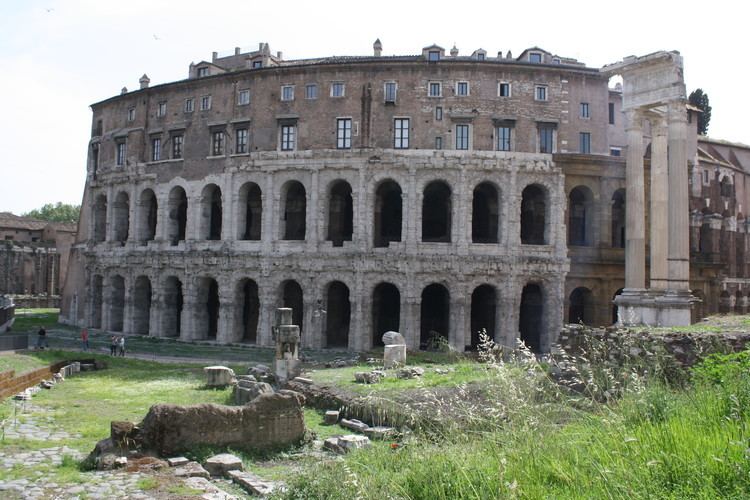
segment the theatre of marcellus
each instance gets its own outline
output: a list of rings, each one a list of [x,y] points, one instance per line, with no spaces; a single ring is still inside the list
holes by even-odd
[[[289,306],[302,332],[302,347],[365,350],[378,345],[385,330],[400,331],[411,349],[425,348],[441,338],[457,350],[476,348],[482,329],[500,344],[513,345],[519,338],[536,352],[547,352],[564,323],[682,326],[713,312],[746,312],[748,301],[746,204],[750,148],[697,135],[698,110],[687,103],[680,53],[658,52],[597,68],[533,47],[515,56],[478,49],[466,55],[431,44],[418,55],[384,56],[378,39],[371,55],[288,60],[262,42],[256,50],[235,52],[190,64],[188,79],[152,86],[144,74],[139,87],[92,105],[93,117],[81,218],[64,288],[61,319],[67,323],[108,331],[195,340],[272,345],[271,328],[275,308]]]

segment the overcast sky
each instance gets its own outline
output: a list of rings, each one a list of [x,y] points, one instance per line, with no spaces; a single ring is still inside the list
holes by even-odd
[[[430,1],[416,2],[383,0],[376,2],[313,0],[258,1],[60,0],[0,0],[0,91],[2,106],[0,129],[0,211],[24,212],[53,201],[80,204],[84,185],[87,148],[91,127],[90,104],[117,94],[123,86],[137,90],[139,77],[146,72],[153,85],[186,78],[189,63],[211,58],[211,52],[229,53],[237,46],[256,50],[259,42],[268,42],[272,52],[283,51],[285,59],[340,55],[371,55],[373,40],[381,38],[384,55],[421,53],[421,48],[434,42],[448,49],[455,43],[463,56],[483,47],[490,55],[511,50],[516,57],[524,49],[535,45],[565,57],[575,57],[592,68],[615,62],[628,55],[642,55],[659,50],[679,50],[684,57],[687,92],[701,86],[708,95],[713,108],[709,136],[750,144],[750,131],[747,126],[749,64],[746,57],[748,22],[741,2],[718,0],[707,2],[641,0],[573,2],[538,0],[519,2]]]

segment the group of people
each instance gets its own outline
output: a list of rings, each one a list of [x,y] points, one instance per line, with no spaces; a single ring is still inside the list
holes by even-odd
[[[113,356],[125,356],[125,336],[112,336],[110,344],[110,354]]]
[[[125,336],[112,336],[110,344],[110,355],[115,356],[125,356]],[[47,332],[43,325],[41,326],[37,333],[38,335],[36,347],[39,349],[49,348],[47,337]],[[90,349],[89,338],[89,334],[87,328],[82,328],[80,337],[83,351],[87,351]]]

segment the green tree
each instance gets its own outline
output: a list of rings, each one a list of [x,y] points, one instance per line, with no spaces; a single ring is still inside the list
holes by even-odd
[[[700,88],[698,88],[689,95],[689,103],[701,109],[702,113],[698,115],[698,133],[706,136],[711,116],[711,108],[708,95]]]
[[[30,212],[23,214],[23,216],[53,222],[70,222],[74,223],[78,222],[80,209],[80,205],[74,205],[57,202],[56,204],[50,203],[43,205],[41,208],[32,210]]]

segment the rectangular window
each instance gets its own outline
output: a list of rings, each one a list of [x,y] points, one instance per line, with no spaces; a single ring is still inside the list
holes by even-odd
[[[127,114],[127,121],[130,122],[131,122],[135,120],[135,107],[132,107],[128,109]]]
[[[579,135],[579,152],[582,154],[591,154],[591,134],[588,132],[580,132]]]
[[[395,118],[394,121],[394,149],[409,149],[409,124],[410,120],[407,118]]]
[[[224,130],[212,132],[212,139],[211,156],[220,156],[224,155]]]
[[[331,97],[344,97],[345,93],[345,86],[344,82],[332,82],[331,87]]]
[[[204,77],[209,76],[209,68],[207,67],[199,67],[197,71],[197,76],[200,77]]]
[[[609,124],[615,125],[615,108],[614,103],[609,103],[608,107],[609,115]]]
[[[430,82],[428,88],[428,92],[429,97],[441,97],[442,93],[441,88],[441,83],[439,82]]]
[[[498,85],[498,96],[501,97],[510,97],[511,93],[511,90],[510,83],[504,82],[500,82]]]
[[[171,137],[172,143],[172,159],[181,159],[183,154],[183,134],[176,134]]]
[[[247,128],[240,128],[235,131],[235,154],[244,154],[248,152],[248,144],[249,134]]]
[[[238,99],[237,104],[241,106],[244,105],[249,105],[250,101],[250,93],[249,89],[243,89],[238,92]]]
[[[437,150],[441,150],[443,147],[443,138],[440,136],[436,137],[435,138],[435,149]]]
[[[467,124],[457,124],[456,127],[456,150],[469,150],[469,134],[470,126]]]
[[[161,138],[152,138],[151,144],[152,150],[151,161],[161,161]]]
[[[351,149],[352,125],[352,120],[349,118],[341,118],[337,120],[337,141],[336,145],[337,149]]]
[[[201,111],[210,110],[211,106],[211,95],[206,95],[201,97],[200,102],[200,107]]]
[[[437,106],[435,109],[435,120],[437,121],[441,121],[443,118],[443,109],[441,106]]]
[[[121,166],[125,164],[126,152],[126,140],[121,140],[116,143],[116,165]]]
[[[397,90],[397,86],[396,82],[386,82],[384,88],[385,102],[389,102],[392,103],[396,102]]]
[[[621,148],[617,147],[610,147],[610,155],[616,157],[620,157],[621,155]]]
[[[284,85],[281,89],[281,100],[284,101],[290,101],[294,100],[294,86],[290,85]]]
[[[459,96],[468,96],[469,94],[469,83],[464,81],[461,81],[456,83],[456,95]]]
[[[535,100],[540,101],[547,101],[547,86],[545,85],[536,85],[535,88]]]
[[[530,53],[529,54],[529,62],[534,63],[542,63],[542,54],[537,52],[532,52]]]
[[[504,125],[496,128],[497,146],[496,146],[498,151],[511,151],[511,127]]]
[[[589,105],[589,103],[585,102],[581,102],[580,105],[580,117],[582,118],[586,118],[586,119],[590,118]]]
[[[262,68],[263,66],[262,60],[257,60],[252,62],[252,67],[254,69]]]
[[[704,170],[703,173],[703,180],[704,184],[709,184],[709,172],[708,170]]]
[[[192,98],[187,98],[185,101],[184,110],[185,111],[183,112],[190,113],[194,111],[194,99]]]
[[[428,61],[439,61],[440,59],[440,51],[429,51],[428,54]]]
[[[318,88],[317,84],[307,84],[305,87],[305,99],[317,99],[318,97]]]
[[[546,125],[541,125],[538,130],[539,136],[539,153],[554,153],[554,127]]]
[[[293,151],[296,146],[296,125],[282,125],[281,130],[281,151]]]
[[[162,101],[158,103],[157,112],[157,117],[162,117],[166,116],[167,110],[167,103],[166,101]]]

